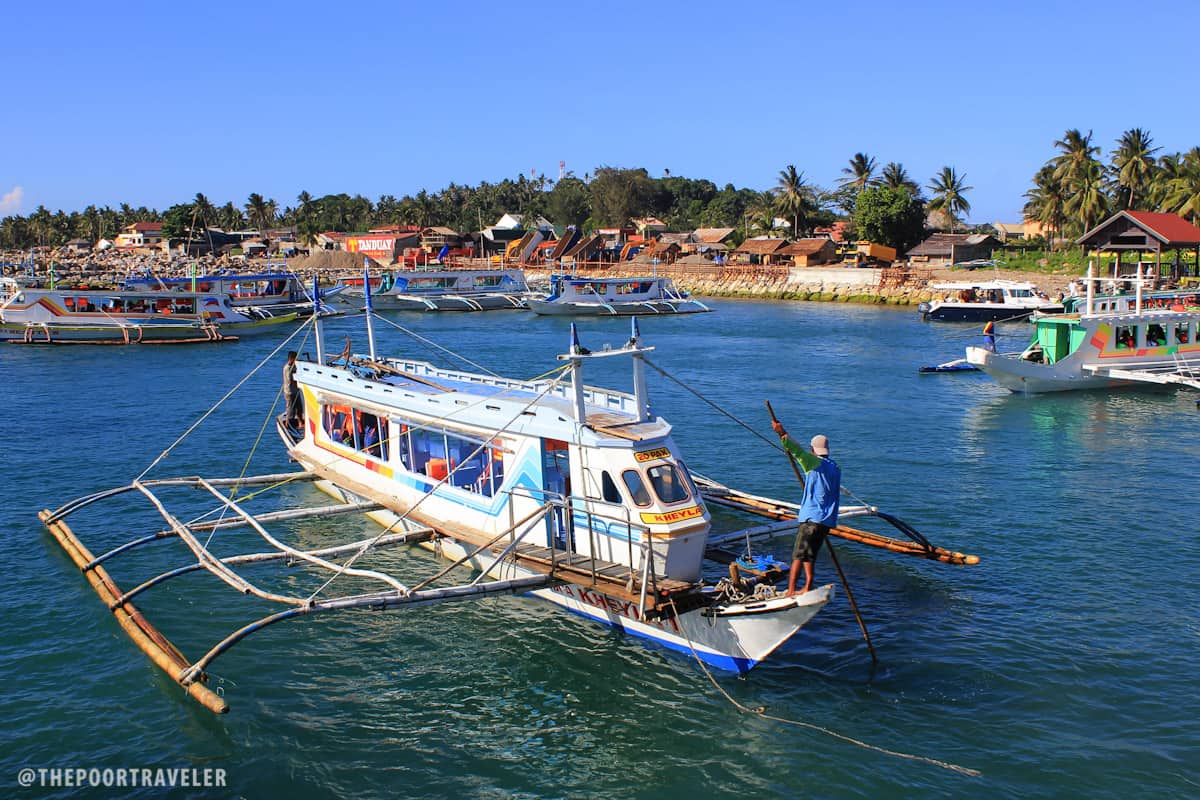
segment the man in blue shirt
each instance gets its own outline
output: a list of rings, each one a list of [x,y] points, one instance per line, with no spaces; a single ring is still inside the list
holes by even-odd
[[[786,596],[797,595],[796,584],[801,565],[806,577],[800,594],[810,591],[813,579],[815,557],[829,532],[837,523],[840,501],[840,469],[830,458],[827,436],[817,435],[811,439],[809,451],[805,451],[802,446],[792,441],[780,423],[773,421],[772,426],[788,452],[806,473],[802,502],[797,516],[800,524],[793,551]]]

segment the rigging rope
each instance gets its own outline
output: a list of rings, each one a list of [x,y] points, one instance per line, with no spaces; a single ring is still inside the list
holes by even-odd
[[[491,433],[489,437],[456,467],[452,470],[395,520],[386,527],[375,537],[357,551],[327,580],[308,597],[309,604],[363,554],[370,550],[380,539],[399,524],[405,522],[412,513],[441,486],[445,484],[455,472],[478,453],[491,446],[491,440],[505,431],[520,419],[527,409],[555,388],[570,369],[569,364],[556,368],[561,374],[548,384],[542,392],[535,396],[503,426]],[[479,401],[489,400],[497,396],[493,395]],[[459,409],[455,409],[454,414],[470,406]],[[445,419],[451,415],[447,415],[439,419]]]
[[[892,750],[865,742],[822,726],[800,720],[793,720],[766,713],[766,706],[748,707],[734,698],[718,683],[697,652],[677,607],[673,599],[670,604],[675,613],[675,618],[694,658],[712,685],[739,711],[766,719],[815,731],[862,748],[886,755],[925,763],[972,777],[981,777],[980,771],[929,757]]]
[[[223,396],[197,419],[148,466],[134,481],[139,481],[159,463],[227,400],[260,369],[273,358],[294,338],[309,325],[314,323],[306,323],[294,331],[286,338]]]

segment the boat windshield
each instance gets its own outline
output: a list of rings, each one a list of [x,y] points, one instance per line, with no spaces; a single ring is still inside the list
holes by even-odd
[[[689,498],[688,490],[672,464],[664,464],[648,468],[647,472],[655,493],[663,504],[668,505],[685,501]]]

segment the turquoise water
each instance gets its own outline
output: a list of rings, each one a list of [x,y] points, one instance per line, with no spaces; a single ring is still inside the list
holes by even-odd
[[[1200,795],[1197,592],[1199,500],[1191,486],[1200,420],[1193,395],[1172,390],[1014,397],[979,375],[917,376],[916,367],[960,356],[966,327],[922,324],[914,311],[818,304],[722,301],[716,314],[640,321],[653,361],[767,436],[766,398],[796,438],[826,432],[847,484],[858,496],[908,520],[936,543],[982,556],[980,566],[955,568],[840,544],[837,552],[866,617],[881,662],[874,668],[843,596],[768,662],[743,678],[718,673],[718,683],[739,702],[883,747],[977,769],[979,778],[861,748],[817,731],[742,714],[714,689],[694,662],[518,596],[383,614],[363,612],[280,624],[250,638],[214,664],[212,673],[233,711],[217,718],[187,698],[135,649],[34,515],[87,492],[128,482],[279,342],[266,337],[223,346],[0,348],[4,408],[3,637],[0,641],[0,795],[37,797],[84,796],[73,789],[16,786],[19,768],[218,767],[226,770],[227,789],[176,791],[194,796],[309,797],[911,797],[1175,797]],[[675,437],[692,469],[758,494],[795,497],[792,474],[775,450],[652,371],[652,406],[676,425]],[[500,312],[482,315],[389,317],[502,374],[531,377],[553,367],[567,340],[567,321]],[[277,356],[150,475],[239,475],[277,393],[282,359]],[[191,658],[233,630],[269,611],[205,575],[192,575],[151,591],[138,604]],[[122,500],[70,521],[95,552],[158,527],[143,506]],[[125,588],[186,560],[180,542],[167,540],[116,559],[109,569]],[[283,528],[313,546],[371,535],[379,529],[360,519],[340,518]],[[584,346],[619,345],[628,335],[627,320],[581,321]],[[252,474],[290,469],[273,431],[266,431],[247,468]],[[378,324],[379,349],[442,360],[400,332]],[[360,321],[342,319],[327,324],[327,350],[339,350],[346,331],[366,350]],[[627,389],[627,366],[601,362],[588,381]],[[326,502],[313,489],[296,485],[262,506]],[[303,571],[260,569],[246,574],[291,585],[305,582]],[[385,563],[427,568],[428,555],[396,553]],[[229,535],[224,553],[268,549]],[[718,511],[717,524],[728,529],[756,522]],[[1015,349],[1025,329],[1017,325],[1001,343]],[[837,577],[822,556],[818,580]],[[191,489],[169,496],[195,504]]]

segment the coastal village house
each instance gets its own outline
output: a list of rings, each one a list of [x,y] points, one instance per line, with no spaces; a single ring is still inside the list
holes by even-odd
[[[125,227],[115,238],[114,246],[120,249],[155,248],[159,246],[163,239],[163,222],[136,222]]]
[[[1117,213],[1084,234],[1077,242],[1086,253],[1094,252],[1102,256],[1108,252],[1116,255],[1111,264],[1112,276],[1133,274],[1137,264],[1145,259],[1153,262],[1145,265],[1150,276],[1162,276],[1168,273],[1179,279],[1184,273],[1184,264],[1180,256],[1182,250],[1192,250],[1200,264],[1200,229],[1177,214],[1126,210]],[[1174,251],[1174,257],[1164,266],[1163,251]],[[1100,274],[1108,273],[1108,268],[1101,259]]]
[[[787,240],[780,238],[770,238],[762,237],[745,240],[733,253],[746,257],[750,264],[769,266],[788,265],[791,260],[790,256],[781,252],[788,244]]]
[[[911,249],[905,254],[910,263],[924,262],[933,265],[943,266],[980,259],[990,259],[993,249],[1000,247],[1000,241],[988,234],[979,234],[935,233],[919,244]]]
[[[785,246],[778,251],[779,255],[791,257],[794,267],[807,267],[831,263],[839,258],[837,247],[831,239],[822,237],[823,238],[803,238]]]

